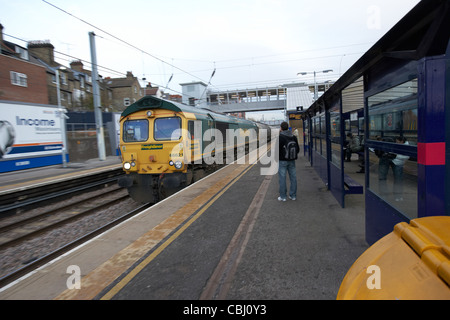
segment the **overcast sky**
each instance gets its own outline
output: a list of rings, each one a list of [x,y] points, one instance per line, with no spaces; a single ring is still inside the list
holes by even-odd
[[[179,84],[194,81],[209,82],[213,69],[217,71],[211,81],[211,90],[218,91],[273,86],[296,82],[312,82],[312,76],[296,77],[297,73],[333,69],[334,73],[318,75],[319,80],[336,80],[364,53],[417,4],[418,0],[238,0],[80,0],[74,1],[60,0],[0,0],[0,22],[4,28],[5,39],[26,47],[24,42],[9,36],[25,40],[49,40],[55,47],[57,61],[67,66],[74,59],[86,60],[85,67],[90,69],[89,31],[95,31],[99,72],[103,77],[123,77],[127,71],[132,71],[134,75],[156,85],[165,86],[172,74],[174,75],[168,86],[174,94],[181,91]]]

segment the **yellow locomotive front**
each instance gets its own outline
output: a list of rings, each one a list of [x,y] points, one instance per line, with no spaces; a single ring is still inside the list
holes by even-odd
[[[185,186],[187,167],[184,158],[183,129],[186,125],[186,120],[182,113],[164,109],[141,110],[124,117],[120,120],[121,134],[121,141],[120,146],[123,168],[126,173],[125,177],[119,179],[119,185],[127,188],[131,197],[138,202],[153,203],[166,196],[171,192]]]

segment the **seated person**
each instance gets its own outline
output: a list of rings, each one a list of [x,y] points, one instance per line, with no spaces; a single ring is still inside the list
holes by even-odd
[[[352,134],[353,133],[348,133],[347,136],[349,138],[349,142],[346,148],[344,149],[346,158],[346,162],[350,162],[352,153],[356,153],[363,150],[363,148],[360,143],[359,137]]]

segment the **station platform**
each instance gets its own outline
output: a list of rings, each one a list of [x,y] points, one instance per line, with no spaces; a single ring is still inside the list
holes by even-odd
[[[146,210],[138,215],[18,280],[0,289],[0,300],[19,299],[46,300],[98,300],[334,300],[344,277],[351,266],[368,247],[365,241],[364,202],[356,201],[342,209],[304,156],[297,160],[298,197],[296,201],[278,202],[278,175],[268,176],[261,175],[262,164],[235,164],[229,165]]]
[[[119,156],[109,156],[104,159],[106,160],[95,159],[91,159],[84,162],[68,162],[66,167],[59,165],[55,165],[30,169],[0,173],[0,194],[14,191],[32,186],[46,185],[44,184],[55,182],[56,180],[73,179],[74,176],[78,176],[90,174],[95,171],[99,172],[103,170],[112,170],[121,168],[121,161]]]

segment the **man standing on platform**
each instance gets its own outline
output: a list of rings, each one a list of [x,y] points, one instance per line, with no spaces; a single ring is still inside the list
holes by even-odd
[[[300,149],[298,142],[298,140],[292,133],[289,129],[289,126],[287,122],[282,122],[279,139],[279,169],[278,173],[279,177],[279,191],[280,195],[277,200],[285,202],[287,199],[287,187],[286,180],[287,172],[289,175],[290,184],[289,197],[292,200],[296,200],[297,191],[297,187],[296,168],[295,161],[297,160]]]

